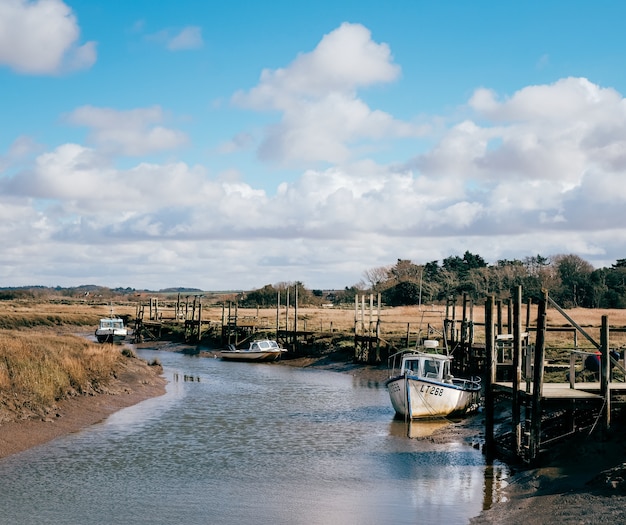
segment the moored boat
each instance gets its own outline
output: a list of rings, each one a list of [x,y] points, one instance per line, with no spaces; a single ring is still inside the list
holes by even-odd
[[[95,334],[96,338],[99,343],[120,343],[124,341],[127,335],[127,331],[122,318],[116,317],[108,317],[100,319],[98,328],[96,329]]]
[[[262,340],[255,340],[250,343],[248,348],[242,349],[238,349],[233,345],[229,345],[228,349],[222,350],[220,353],[221,358],[225,360],[242,361],[252,361],[263,362],[279,360],[284,351],[276,341],[267,339]]]
[[[451,356],[421,351],[404,351],[390,357],[390,376],[386,383],[392,405],[397,415],[410,419],[423,419],[452,416],[464,416],[476,411],[479,405],[481,388],[480,379],[465,379],[453,377],[450,372]],[[436,349],[438,341],[424,341],[424,349]]]

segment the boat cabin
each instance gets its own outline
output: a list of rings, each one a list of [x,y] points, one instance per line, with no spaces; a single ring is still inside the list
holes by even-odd
[[[124,329],[124,324],[122,318],[104,318],[100,320],[99,329]]]
[[[434,354],[418,353],[408,354],[403,357],[401,375],[407,374],[416,376],[441,382],[445,382],[453,380],[450,371],[450,359],[446,356]]]
[[[253,341],[250,345],[249,351],[262,351],[279,350],[280,348],[276,341],[268,340],[261,340],[259,341]]]

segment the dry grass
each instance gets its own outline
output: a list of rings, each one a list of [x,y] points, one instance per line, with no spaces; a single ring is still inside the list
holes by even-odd
[[[57,401],[71,395],[96,392],[111,378],[123,357],[118,349],[105,344],[98,346],[80,337],[69,335],[56,335],[32,331],[0,330],[0,406],[9,411],[19,411],[25,406],[36,412],[51,406]]]
[[[392,339],[409,336],[415,341],[419,332],[423,334],[429,324],[437,329],[441,329],[446,312],[445,305],[431,305],[382,308],[379,313],[374,305],[373,311],[369,309],[369,299],[366,298],[365,309],[356,313],[354,306],[342,308],[298,307],[298,330],[325,333],[333,332],[347,334],[348,338],[354,332],[355,324],[364,325],[367,332],[371,320],[373,327],[379,315],[381,338]],[[99,318],[110,313],[110,305],[83,299],[69,299],[61,301],[0,301],[0,328],[22,330],[34,327],[47,327],[59,332],[70,330],[78,326],[95,328]],[[237,313],[237,324],[251,324],[274,331],[278,322],[282,331],[289,322],[289,329],[294,329],[295,309],[292,305],[287,312],[283,304],[278,314],[275,308],[237,308],[203,304],[202,319],[220,325],[222,320]],[[567,314],[593,338],[598,341],[602,315],[607,315],[611,327],[626,328],[626,309],[600,310],[578,308],[567,310]],[[484,324],[485,312],[484,301],[466,310],[466,316],[475,322],[475,340],[479,343],[484,341]],[[573,331],[548,331],[546,344],[550,348],[567,348],[575,345]],[[555,308],[549,307],[547,314],[547,326],[564,328],[571,325]],[[114,306],[114,312],[119,315],[136,316],[139,301],[118,302]],[[159,312],[164,318],[173,317],[176,301],[160,298],[159,303]],[[611,334],[611,346],[620,348],[626,346],[626,335],[614,330]],[[459,303],[454,310],[448,310],[448,317],[456,319],[458,329],[464,313]],[[537,325],[537,305],[532,305],[529,318],[531,329]],[[576,342],[578,346],[590,347],[583,335],[578,333]],[[507,324],[508,310],[504,305],[501,310],[503,324]],[[146,319],[148,316],[147,298],[143,298]],[[521,317],[526,320],[526,304]]]

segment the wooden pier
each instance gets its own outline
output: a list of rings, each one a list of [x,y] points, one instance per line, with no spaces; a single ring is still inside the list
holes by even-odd
[[[610,428],[612,410],[623,407],[626,393],[626,383],[611,381],[612,371],[620,371],[620,376],[624,377],[623,355],[619,362],[610,356],[608,316],[602,316],[599,343],[595,340],[549,297],[547,291],[539,305],[535,344],[530,344],[528,327],[522,331],[521,314],[521,291],[520,287],[513,310],[513,333],[502,335],[495,332],[494,306],[493,299],[487,301],[485,315],[487,369],[485,382],[486,450],[488,455],[505,455],[530,464],[538,462],[541,453],[547,451],[550,445],[582,432],[605,432]],[[569,373],[569,381],[565,383],[544,382],[546,338],[546,310],[549,305],[557,309],[592,345],[589,352],[575,348],[570,351],[570,363],[563,366]],[[577,360],[596,354],[600,356],[600,368],[597,382],[577,382]],[[507,398],[511,404],[510,428],[503,427],[498,437],[495,432],[496,402]],[[508,342],[510,360],[504,359],[502,340]],[[500,371],[508,372],[509,380],[499,379]],[[623,327],[611,330],[624,332]]]

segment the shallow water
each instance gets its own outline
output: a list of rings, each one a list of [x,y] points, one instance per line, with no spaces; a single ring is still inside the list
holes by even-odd
[[[166,395],[120,411],[98,425],[0,461],[0,522],[15,524],[205,524],[362,524],[464,523],[490,505],[507,474],[504,465],[487,466],[481,453],[464,443],[434,444],[422,436],[432,430],[426,425],[411,426],[411,436],[404,422],[395,420],[385,387],[361,383],[350,375],[269,364],[231,363],[209,358],[190,357],[175,353],[144,350],[138,352],[144,359],[160,358],[169,382]]]

